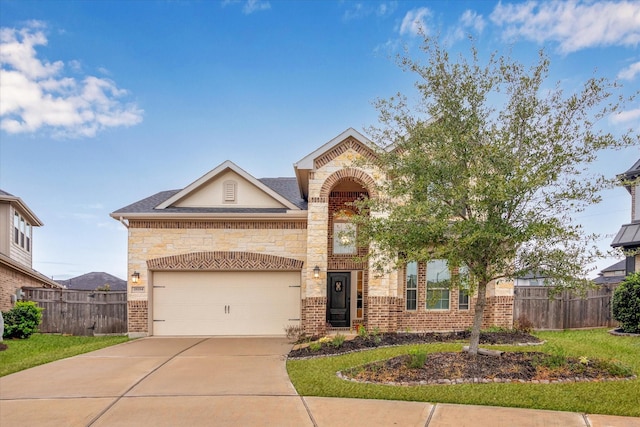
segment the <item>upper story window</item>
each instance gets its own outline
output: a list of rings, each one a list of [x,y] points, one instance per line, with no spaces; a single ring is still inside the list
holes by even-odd
[[[223,199],[224,203],[237,203],[237,182],[232,180],[228,180],[223,182]]]
[[[438,259],[428,261],[426,274],[427,278],[426,307],[428,309],[436,309],[447,310],[451,307],[449,303],[450,297],[450,292],[449,288],[451,279],[451,273],[446,260],[442,259]]]
[[[14,223],[13,242],[17,245],[29,252],[31,251],[31,238],[32,228],[31,224],[22,217],[18,212],[14,212]]]
[[[356,225],[348,221],[354,213],[349,210],[341,210],[335,214],[333,228],[333,254],[357,254],[356,239]]]
[[[406,264],[406,298],[405,296],[407,310],[417,310],[417,286],[418,264],[414,261]]]

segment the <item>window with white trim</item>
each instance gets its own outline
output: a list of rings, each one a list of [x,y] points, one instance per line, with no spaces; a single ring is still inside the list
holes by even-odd
[[[458,284],[459,288],[458,293],[458,310],[469,310],[470,306],[470,299],[469,294],[470,290],[469,281],[469,272],[468,267],[464,266],[458,268]]]
[[[17,212],[14,212],[14,220],[13,227],[14,225],[13,236],[13,243],[30,253],[31,250],[31,245],[32,227],[30,223],[23,217]]]
[[[449,288],[451,280],[451,273],[446,260],[440,259],[427,261],[426,272],[427,281],[426,304],[427,310],[448,310],[450,307],[450,292]]]
[[[417,310],[417,285],[418,263],[414,261],[406,264],[405,271],[406,269],[406,293],[405,297],[406,305],[406,310]]]

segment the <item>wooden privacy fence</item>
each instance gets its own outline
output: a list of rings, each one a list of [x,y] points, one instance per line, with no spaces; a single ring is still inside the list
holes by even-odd
[[[551,298],[549,288],[534,286],[519,286],[515,288],[514,309],[514,321],[523,316],[533,323],[534,329],[554,329],[559,330],[564,329],[598,327],[614,327],[619,324],[613,319],[611,311],[611,302],[615,286],[605,286],[588,290],[585,295],[574,294],[568,291],[564,291]]]
[[[82,291],[61,289],[23,288],[25,300],[36,302],[38,306],[44,309],[42,323],[39,328],[41,333],[61,333],[82,336],[90,336],[98,334],[123,334],[127,332],[127,292]]]

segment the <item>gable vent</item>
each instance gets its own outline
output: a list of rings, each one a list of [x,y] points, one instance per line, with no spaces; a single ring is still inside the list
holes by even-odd
[[[237,183],[234,181],[225,181],[223,185],[224,191],[223,189],[224,193],[223,198],[224,198],[224,202],[231,203],[236,202],[237,188]]]

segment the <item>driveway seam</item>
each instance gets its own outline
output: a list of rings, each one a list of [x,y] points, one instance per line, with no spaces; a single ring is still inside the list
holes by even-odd
[[[299,396],[307,412],[314,427],[318,427],[318,425],[309,407],[308,406],[306,401],[303,396]]]
[[[136,382],[123,393],[121,395],[117,396],[115,400],[92,419],[87,425],[87,427],[91,426],[96,422],[107,412],[114,406],[128,393],[134,388],[151,375],[184,352],[207,340],[207,338],[203,338],[203,339],[186,348],[175,354],[149,372]]]
[[[425,427],[428,427],[434,414],[437,404],[438,403],[433,403],[432,406],[430,413],[425,424]]]

